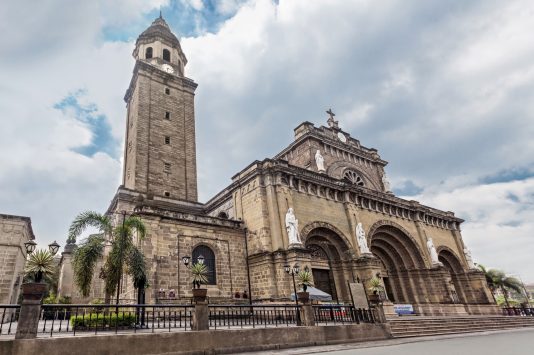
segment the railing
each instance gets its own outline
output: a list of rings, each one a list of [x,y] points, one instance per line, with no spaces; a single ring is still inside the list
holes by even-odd
[[[121,332],[125,331],[142,332],[168,331],[175,330],[190,330],[194,306],[189,305],[83,305],[46,304],[42,306],[38,330],[39,335],[73,334],[71,335],[105,332]]]
[[[503,315],[510,316],[534,316],[534,308],[530,307],[504,307],[503,310]]]
[[[0,305],[0,336],[5,335],[12,335],[15,333],[18,320],[20,312],[20,305]]]
[[[374,323],[375,321],[372,311],[368,309],[356,309],[351,305],[314,305],[313,308],[315,321],[317,325],[326,325],[330,324],[334,325],[338,324],[355,323]]]
[[[252,328],[261,327],[297,326],[298,310],[297,305],[209,305],[209,323],[210,329],[227,328],[241,328],[248,327]]]

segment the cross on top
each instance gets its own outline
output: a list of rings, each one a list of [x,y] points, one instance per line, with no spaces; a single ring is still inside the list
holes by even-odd
[[[328,118],[327,122],[330,128],[339,128],[338,125],[338,120],[337,122],[334,118],[335,115],[331,109],[330,107],[329,110],[326,111],[327,114],[329,114],[329,118]]]

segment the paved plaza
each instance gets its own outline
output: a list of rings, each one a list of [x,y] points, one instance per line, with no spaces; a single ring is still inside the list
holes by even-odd
[[[383,341],[369,342],[328,346],[308,347],[284,350],[244,353],[251,355],[285,354],[290,355],[304,354],[357,355],[386,355],[390,354],[401,355],[516,355],[534,354],[534,328],[514,330],[429,337],[402,339],[395,339]]]

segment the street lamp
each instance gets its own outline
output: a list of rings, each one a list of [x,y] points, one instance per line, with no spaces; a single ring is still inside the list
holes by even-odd
[[[34,242],[36,241],[30,240],[28,242],[24,243],[27,253],[28,254],[32,254],[34,251],[37,245],[38,244]]]
[[[183,264],[187,267],[189,264],[191,258],[189,257],[191,256],[183,256],[182,259]]]
[[[292,268],[291,268],[289,264],[286,264],[284,267],[285,272],[292,276],[293,285],[295,297],[295,301],[297,308],[298,306],[298,299],[296,290],[295,275],[298,275],[300,268],[297,262]],[[298,313],[298,308],[297,310],[297,315]]]
[[[60,246],[55,240],[54,242],[48,245],[49,249],[49,251],[52,255],[52,256],[56,255],[60,247]]]

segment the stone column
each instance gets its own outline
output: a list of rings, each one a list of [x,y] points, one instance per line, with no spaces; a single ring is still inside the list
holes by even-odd
[[[307,292],[298,292],[298,298],[301,304],[301,306],[299,310],[300,314],[300,324],[298,325],[305,326],[315,326],[315,320],[314,315],[313,308],[310,302],[309,293]]]
[[[29,339],[36,338],[37,334],[41,308],[41,301],[47,290],[47,285],[44,283],[28,283],[22,285],[23,301],[22,301],[15,339]]]
[[[206,298],[207,289],[193,289],[193,296],[195,304],[195,308],[192,317],[192,330],[200,331],[209,329],[209,311],[208,304]]]

